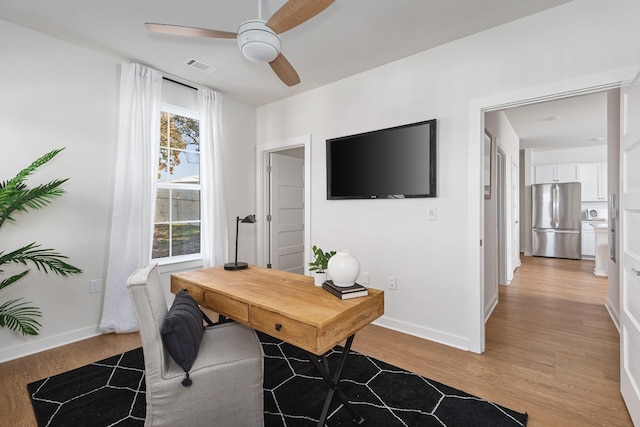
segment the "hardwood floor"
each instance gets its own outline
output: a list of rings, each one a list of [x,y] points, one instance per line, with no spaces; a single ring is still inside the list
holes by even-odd
[[[486,325],[486,351],[481,356],[371,325],[359,332],[354,342],[353,349],[519,411],[529,413],[529,427],[558,426],[633,426],[619,392],[619,335],[604,306],[608,281],[592,274],[593,262],[523,257],[523,265],[518,269],[511,285],[500,288],[500,301]],[[12,361],[0,364],[0,426],[36,426],[25,384],[140,346],[138,334],[101,336]]]
[[[372,326],[359,333],[354,342],[354,349],[435,380],[522,412],[529,413],[528,427],[555,426],[633,426],[620,394],[619,369],[619,335],[604,305],[607,292],[607,279],[592,275],[594,262],[527,257],[523,257],[523,265],[517,269],[514,279],[510,285],[500,287],[499,303],[486,325],[486,351],[481,356],[381,328]]]

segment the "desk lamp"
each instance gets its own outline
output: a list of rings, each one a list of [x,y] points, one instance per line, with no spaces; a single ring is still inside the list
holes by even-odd
[[[236,261],[224,264],[224,270],[237,270],[246,269],[249,265],[245,262],[238,262],[238,237],[239,223],[255,223],[256,221],[255,215],[248,215],[241,220],[239,216],[237,217],[236,224],[236,229],[235,252],[235,260]]]

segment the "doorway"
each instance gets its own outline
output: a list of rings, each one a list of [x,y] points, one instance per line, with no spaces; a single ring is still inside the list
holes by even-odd
[[[470,318],[469,341],[469,350],[478,353],[485,352],[485,323],[487,319],[485,315],[484,276],[485,265],[487,261],[483,255],[482,246],[477,244],[482,242],[485,236],[484,223],[484,191],[482,185],[482,140],[484,132],[484,117],[485,113],[512,107],[581,95],[611,89],[619,88],[622,83],[632,79],[632,73],[628,70],[613,70],[609,72],[591,75],[555,83],[470,101],[469,142],[470,167],[472,171],[469,175],[470,185],[477,188],[477,192],[470,192],[469,197],[470,215],[478,219],[471,226],[468,240],[469,256],[477,261],[480,274],[475,278],[470,278],[470,294],[473,300],[471,306],[474,312]],[[527,225],[520,222],[520,226],[526,230]]]
[[[269,153],[268,186],[267,237],[268,235],[267,267],[279,270],[300,274],[304,274],[304,147],[298,147]]]
[[[257,203],[257,265],[305,274],[310,258],[310,232],[311,228],[310,203],[311,162],[310,153],[311,135],[302,136],[258,146],[256,151],[257,179],[256,187]],[[279,179],[272,179],[275,160]],[[274,227],[274,216],[276,223]]]

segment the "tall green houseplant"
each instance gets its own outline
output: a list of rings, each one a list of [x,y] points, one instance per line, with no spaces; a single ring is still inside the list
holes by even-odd
[[[0,233],[5,222],[15,222],[14,214],[43,208],[65,192],[61,187],[68,179],[54,180],[48,183],[29,188],[25,184],[26,179],[41,166],[56,156],[62,149],[56,149],[46,154],[35,161],[28,167],[19,172],[17,176],[7,181],[0,182]],[[0,277],[5,275],[4,266],[11,264],[27,266],[32,265],[45,273],[53,272],[64,277],[83,272],[78,268],[65,262],[68,257],[62,255],[52,249],[43,249],[35,241],[18,249],[8,252],[0,250]],[[23,297],[2,302],[0,299],[0,327],[6,327],[14,331],[18,331],[24,335],[37,335],[41,325],[37,319],[43,315],[38,307],[31,306],[32,302],[25,302]],[[26,276],[32,269],[27,268],[18,273],[11,275],[0,282],[0,291],[15,283]]]

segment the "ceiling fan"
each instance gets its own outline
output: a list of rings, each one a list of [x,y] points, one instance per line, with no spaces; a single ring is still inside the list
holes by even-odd
[[[236,38],[241,52],[244,57],[255,62],[268,62],[278,78],[288,86],[293,86],[301,82],[296,71],[281,52],[281,43],[279,35],[309,20],[330,6],[336,0],[289,0],[267,21],[262,20],[262,0],[258,0],[258,19],[246,21],[240,24],[237,33],[175,25],[154,23],[145,23],[146,28],[152,31],[174,35],[187,36],[231,39]]]

